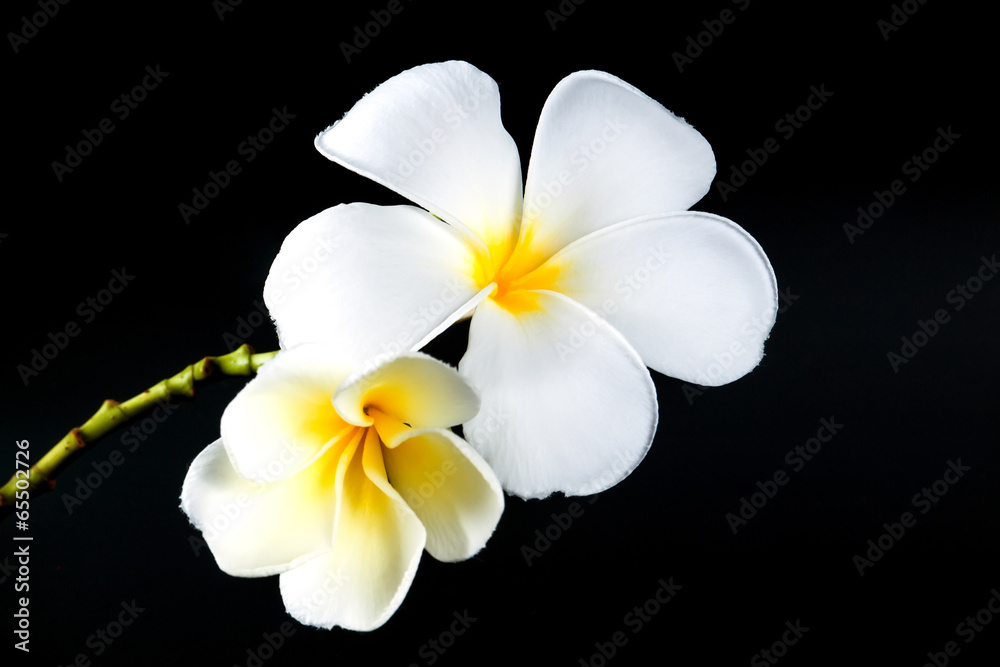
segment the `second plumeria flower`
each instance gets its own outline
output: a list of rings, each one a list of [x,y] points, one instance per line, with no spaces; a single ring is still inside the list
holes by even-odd
[[[331,160],[385,185],[422,207],[355,204],[336,206],[305,221],[286,238],[265,285],[265,298],[284,345],[321,340],[348,347],[360,358],[372,358],[396,348],[415,349],[455,321],[473,312],[468,350],[459,367],[483,399],[483,411],[465,424],[467,438],[495,469],[506,490],[524,497],[543,497],[555,491],[581,495],[599,492],[620,481],[641,461],[652,440],[658,417],[654,386],[645,367],[700,385],[721,385],[739,378],[758,365],[777,310],[777,289],[771,265],[757,242],[737,224],[716,215],[685,211],[707,192],[715,174],[715,158],[707,141],[693,127],[632,86],[607,73],[586,70],[569,75],[553,89],[540,115],[523,193],[518,149],[501,123],[498,86],[489,76],[463,61],[413,67],[378,86],[316,140],[316,147]],[[362,320],[371,336],[360,342],[350,335],[351,324]]]
[[[193,462],[183,485],[182,508],[202,533],[221,569],[231,575],[253,577],[280,574],[280,591],[288,612],[302,623],[327,628],[335,626],[366,631],[382,625],[400,604],[410,585],[423,551],[442,561],[465,560],[482,548],[496,526],[505,504],[499,481],[479,454],[447,428],[473,417],[480,405],[474,392],[452,367],[419,353],[406,354],[359,373],[343,352],[325,345],[302,345],[279,352],[229,405],[223,415],[221,438],[207,447]]]

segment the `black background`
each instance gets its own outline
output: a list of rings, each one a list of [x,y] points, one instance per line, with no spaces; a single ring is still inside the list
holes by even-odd
[[[518,143],[525,170],[538,113],[551,87],[575,69],[601,69],[620,76],[695,125],[715,149],[720,181],[772,136],[781,148],[725,198],[715,187],[695,208],[732,218],[753,235],[768,253],[786,300],[759,368],[734,384],[701,392],[654,373],[661,408],[657,439],[648,457],[627,480],[594,499],[509,500],[501,524],[485,550],[464,564],[441,564],[426,555],[403,605],[383,628],[367,634],[299,627],[264,664],[565,664],[604,664],[598,645],[625,638],[607,664],[746,664],[781,638],[787,621],[810,628],[779,662],[783,665],[856,664],[922,665],[951,640],[961,649],[951,665],[988,665],[1000,654],[1000,618],[966,642],[955,626],[984,607],[1000,580],[996,431],[999,280],[988,281],[960,311],[947,295],[997,253],[994,68],[986,11],[929,0],[886,38],[878,25],[895,11],[888,1],[853,10],[836,4],[688,2],[681,8],[589,0],[552,27],[553,0],[525,10],[504,5],[408,2],[348,63],[341,48],[388,3],[279,4],[247,0],[221,16],[210,1],[175,6],[70,2],[15,51],[5,39],[5,187],[8,210],[0,230],[0,276],[4,291],[1,468],[13,469],[14,441],[27,438],[35,460],[107,398],[123,400],[207,354],[219,354],[261,297],[264,278],[283,237],[301,220],[340,202],[400,203],[399,196],[322,158],[312,147],[313,137],[377,84],[411,66],[449,59],[466,59],[500,82],[504,125]],[[53,492],[31,502],[31,665],[69,664],[81,653],[95,665],[246,665],[261,644],[287,620],[275,578],[237,580],[220,572],[177,505],[187,464],[218,434],[218,417],[242,381],[212,383],[179,408],[131,453],[115,433],[71,463]],[[177,207],[234,158],[244,170],[186,225]],[[792,477],[735,535],[725,518],[778,469]],[[82,330],[27,386],[16,370],[72,319]],[[116,128],[60,183],[51,166],[107,116]],[[853,560],[908,510],[917,522],[861,577]],[[853,243],[843,228],[898,178],[907,190]],[[117,449],[125,462],[69,514],[62,498]],[[112,101],[141,82],[148,66],[170,73],[124,121],[111,112]],[[84,322],[76,308],[124,268],[135,278],[92,322]],[[285,107],[295,119],[249,164],[236,148]],[[940,308],[950,317],[911,360],[894,370],[888,359]],[[960,459],[970,470],[924,515],[910,501]],[[824,417],[844,426],[798,473],[784,455],[815,435]],[[913,183],[902,164],[932,145],[940,127],[960,137]],[[812,85],[833,93],[790,138],[776,131],[775,123],[807,101]],[[87,640],[132,600],[144,610],[112,645]],[[683,588],[636,629],[632,608],[646,604],[670,578]],[[13,598],[13,519],[5,520],[1,533],[4,598]],[[468,329],[456,326],[426,350],[457,364]],[[0,27],[18,33],[39,5],[21,0],[5,4]],[[274,330],[264,323],[247,339],[260,351],[276,347]],[[679,71],[675,59],[698,35],[707,46]],[[5,649],[18,665],[30,657],[13,650],[13,619],[5,612]],[[707,27],[725,8],[736,18],[709,42]],[[447,636],[455,612],[477,619],[460,637]],[[567,529],[555,523],[574,501],[583,509]],[[524,548],[542,548],[528,565]]]

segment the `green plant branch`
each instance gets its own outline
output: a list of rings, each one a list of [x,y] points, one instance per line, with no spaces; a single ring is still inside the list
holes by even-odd
[[[266,362],[276,355],[278,351],[256,354],[249,345],[244,344],[229,354],[216,357],[207,357],[187,367],[175,375],[159,382],[143,392],[121,403],[107,399],[94,414],[80,426],[72,429],[28,471],[26,489],[22,480],[20,491],[27,490],[31,498],[54,488],[56,476],[75,454],[116,428],[171,397],[195,397],[195,383],[206,379],[216,371],[226,376],[248,376],[253,374]],[[14,511],[18,480],[26,478],[16,472],[0,490],[0,521]]]

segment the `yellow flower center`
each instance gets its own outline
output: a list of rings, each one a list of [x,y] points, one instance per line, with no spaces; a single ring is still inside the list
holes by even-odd
[[[366,413],[372,418],[374,428],[380,439],[383,443],[390,442],[394,442],[397,435],[412,428],[410,425],[374,407],[366,408]]]
[[[487,242],[487,251],[478,253],[476,260],[475,277],[479,290],[494,282],[498,286],[490,296],[496,303],[513,313],[535,310],[539,307],[533,291],[551,289],[560,270],[556,262],[548,261],[548,256],[532,249],[531,239],[532,235],[530,226],[520,237],[512,237],[493,243]]]
[[[323,488],[335,484],[338,467],[345,471],[354,470],[348,475],[356,475],[353,481],[346,482],[349,488],[368,490],[360,495],[348,493],[347,499],[356,510],[372,503],[371,490],[362,480],[362,474],[374,483],[378,477],[386,478],[391,485],[385,463],[386,452],[405,438],[395,439],[404,431],[413,430],[410,425],[368,403],[362,409],[364,414],[372,420],[370,425],[349,427],[338,435],[338,443],[324,454],[322,466],[323,473],[315,493],[324,493]],[[363,462],[359,467],[350,465],[356,456]]]

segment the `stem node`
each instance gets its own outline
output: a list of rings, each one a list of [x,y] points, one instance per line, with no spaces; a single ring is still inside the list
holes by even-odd
[[[55,488],[55,476],[67,464],[74,454],[129,420],[173,396],[195,397],[195,382],[209,377],[216,369],[226,376],[251,376],[265,363],[275,356],[278,351],[254,355],[252,347],[245,344],[230,353],[217,357],[206,357],[171,377],[163,380],[128,400],[121,403],[110,399],[104,401],[95,413],[82,425],[72,429],[30,469],[28,477],[29,484],[27,491],[32,497]],[[18,478],[16,474],[0,488],[0,521],[13,511],[17,490],[16,483]]]

